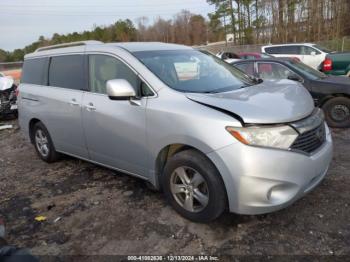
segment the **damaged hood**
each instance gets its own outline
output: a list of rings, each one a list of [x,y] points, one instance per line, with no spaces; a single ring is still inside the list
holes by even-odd
[[[14,82],[13,78],[5,76],[6,77],[0,77],[0,91],[4,91],[11,88],[14,83]]]
[[[272,124],[290,122],[302,119],[311,114],[314,109],[314,104],[312,98],[306,89],[299,84],[289,80],[280,80],[276,81],[265,81],[257,85],[250,86],[236,90],[228,92],[210,94],[196,93],[187,93],[186,96],[193,101],[215,108],[229,112],[239,116],[245,123],[264,124]]]

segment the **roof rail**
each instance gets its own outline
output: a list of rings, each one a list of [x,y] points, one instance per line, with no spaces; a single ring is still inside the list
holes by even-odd
[[[98,44],[102,44],[104,43],[100,41],[90,40],[88,41],[81,41],[75,42],[65,43],[54,45],[42,47],[36,49],[35,52],[37,52],[54,49],[68,47],[78,46],[85,45]]]

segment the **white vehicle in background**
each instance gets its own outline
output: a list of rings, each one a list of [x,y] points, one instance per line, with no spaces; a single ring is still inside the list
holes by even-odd
[[[263,46],[261,49],[262,52],[272,55],[275,57],[296,57],[302,62],[306,64],[315,69],[317,69],[324,60],[327,54],[331,53],[332,51],[318,45],[310,43],[295,43],[293,44],[287,44],[271,45]]]
[[[12,115],[17,116],[17,107],[16,86],[14,83],[14,79],[10,76],[6,76],[2,73],[0,73],[0,119],[2,119],[8,116],[8,115]]]
[[[220,52],[216,54],[216,56],[225,61],[228,63],[232,63],[237,61],[241,59],[240,58],[238,54],[232,52],[220,51]]]

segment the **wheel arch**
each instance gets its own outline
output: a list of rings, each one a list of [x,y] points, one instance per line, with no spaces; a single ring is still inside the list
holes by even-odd
[[[32,118],[29,122],[29,126],[28,124],[29,129],[28,129],[29,131],[29,135],[30,141],[33,145],[34,141],[34,133],[33,131],[35,130],[33,130],[36,123],[41,122],[38,118]]]
[[[325,103],[334,98],[339,97],[345,97],[350,99],[350,94],[340,93],[335,93],[337,94],[332,94],[327,96],[323,98],[322,99],[319,104],[320,107],[323,107]]]
[[[215,167],[218,171],[219,171],[214,162],[201,150],[194,146],[183,143],[174,143],[163,147],[158,153],[158,154],[155,161],[155,172],[154,185],[157,190],[161,190],[162,188],[161,189],[160,179],[163,173],[164,169],[165,166],[168,160],[174,155],[180,152],[191,149],[196,151],[198,152],[207,158]],[[222,176],[221,179],[223,179]]]

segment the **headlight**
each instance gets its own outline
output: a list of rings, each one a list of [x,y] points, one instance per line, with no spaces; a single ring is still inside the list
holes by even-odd
[[[288,149],[293,143],[298,136],[298,134],[292,127],[288,126],[276,126],[272,127],[258,126],[252,127],[226,127],[227,131],[238,140],[244,144],[248,145],[266,147],[271,147],[275,148]]]

